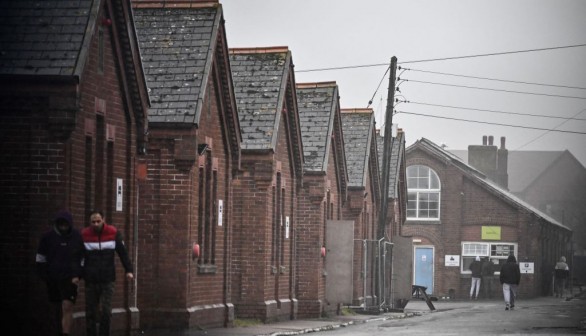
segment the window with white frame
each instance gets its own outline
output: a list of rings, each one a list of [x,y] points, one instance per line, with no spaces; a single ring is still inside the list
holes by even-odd
[[[427,166],[419,165],[413,165],[406,168],[408,194],[407,207],[407,220],[439,220],[440,216],[440,191],[441,193],[440,181],[437,173]]]
[[[500,273],[500,268],[506,261],[509,255],[517,256],[517,244],[513,243],[493,242],[495,243],[479,242],[462,242],[462,252],[461,273],[466,274],[472,273],[469,269],[470,264],[475,260],[476,256],[478,256],[483,260],[489,259],[495,266],[495,273]]]

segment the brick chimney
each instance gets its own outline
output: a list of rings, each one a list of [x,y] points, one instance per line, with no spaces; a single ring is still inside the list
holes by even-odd
[[[505,147],[505,137],[501,137],[501,141],[500,148],[494,145],[494,136],[483,136],[482,141],[482,145],[472,145],[468,146],[468,164],[482,172],[492,181],[496,183],[500,186],[508,190],[508,151]]]
[[[498,183],[498,170],[497,147],[493,145],[493,136],[483,136],[482,145],[472,145],[468,146],[468,164],[482,172],[491,180]]]
[[[502,187],[508,190],[508,151],[505,147],[505,142],[506,138],[501,136],[501,143],[500,147],[497,152],[497,183]]]

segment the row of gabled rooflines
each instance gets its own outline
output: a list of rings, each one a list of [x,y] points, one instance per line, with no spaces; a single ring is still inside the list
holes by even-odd
[[[206,76],[213,60],[214,42],[223,37],[217,33],[224,32],[222,6],[216,1],[135,1],[133,3],[136,26],[140,42],[142,59],[152,104],[149,114],[149,124],[184,121],[198,123],[198,117],[205,90]],[[229,49],[230,73],[236,102],[242,150],[275,150],[276,138],[280,113],[279,109],[283,106],[288,82],[295,82],[291,52],[287,46],[272,47],[238,48]],[[295,103],[302,120],[297,122],[304,132],[297,132],[302,149],[301,158],[304,162],[304,170],[313,171],[325,169],[327,161],[327,150],[332,134],[334,109],[339,108],[338,88],[335,81],[295,84]],[[368,119],[370,130],[366,130],[367,139],[376,136],[374,129],[375,125],[372,109],[339,109],[342,114],[363,114],[362,119]],[[348,172],[349,185],[361,185],[365,182],[368,152],[364,151],[360,157],[363,161],[357,173]],[[328,120],[318,123],[320,112],[328,112]],[[361,121],[346,120],[344,124],[355,122],[349,129],[358,128]],[[346,160],[354,160],[352,153],[346,152]],[[374,147],[366,143],[363,150]],[[358,146],[354,143],[350,152]],[[352,140],[360,141],[363,136]]]

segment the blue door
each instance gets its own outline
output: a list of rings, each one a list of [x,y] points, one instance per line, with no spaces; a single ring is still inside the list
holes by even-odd
[[[426,293],[429,294],[433,293],[433,267],[434,263],[433,258],[433,247],[415,247],[414,276],[414,285],[424,286],[427,287]]]

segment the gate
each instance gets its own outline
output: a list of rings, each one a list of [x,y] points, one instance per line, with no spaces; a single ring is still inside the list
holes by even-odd
[[[378,240],[354,239],[354,284],[352,300],[353,308],[371,312],[379,312],[394,308],[394,301],[395,293],[392,286],[393,272],[393,244],[385,239]]]

